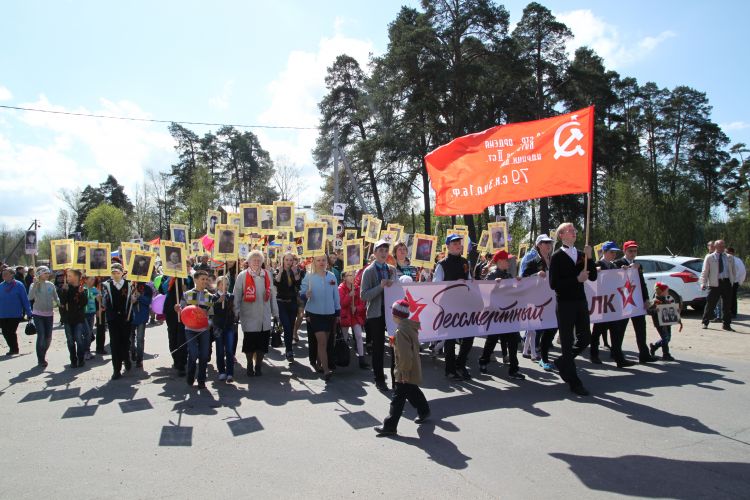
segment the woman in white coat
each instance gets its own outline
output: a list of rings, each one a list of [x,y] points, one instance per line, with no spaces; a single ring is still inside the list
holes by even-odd
[[[249,267],[237,276],[233,290],[235,311],[240,323],[244,335],[243,339],[242,350],[247,355],[247,376],[261,376],[262,359],[268,351],[273,318],[278,318],[278,306],[276,300],[276,291],[273,281],[273,276],[266,270],[262,268],[264,257],[262,252],[255,250],[249,254],[247,261]]]

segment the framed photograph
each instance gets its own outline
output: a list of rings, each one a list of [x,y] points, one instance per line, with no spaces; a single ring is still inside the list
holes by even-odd
[[[517,259],[519,263],[528,251],[529,247],[529,245],[525,243],[524,243],[525,244],[520,244],[518,248],[518,252]]]
[[[301,212],[295,211],[294,216],[294,225],[293,229],[295,238],[301,238],[304,234],[304,228],[306,221],[306,212]]]
[[[483,230],[480,237],[478,244],[478,251],[482,252],[486,252],[488,247],[489,239],[490,234],[488,230]]]
[[[296,252],[299,257],[303,257],[305,253],[305,249],[304,245],[297,245],[296,248]]]
[[[25,232],[25,255],[36,255],[38,252],[37,230],[30,230]]]
[[[127,278],[132,281],[137,282],[150,282],[156,258],[156,254],[152,252],[134,251],[131,260],[130,265],[127,269]]]
[[[346,207],[347,209],[347,204],[343,203],[333,203],[333,207],[332,212],[333,216],[340,220],[343,220],[345,215]]]
[[[162,264],[162,272],[165,276],[169,276],[181,278],[187,278],[188,274],[187,263],[187,247],[180,242],[162,241],[160,249],[160,256]]]
[[[363,254],[364,240],[360,238],[361,239],[344,240],[343,245],[344,266],[343,269],[344,272],[353,271],[357,271],[364,266]]]
[[[295,224],[294,215],[294,211],[295,203],[287,201],[276,201],[273,203],[274,217],[274,227],[277,229],[293,229]]]
[[[239,243],[238,248],[238,256],[239,260],[246,260],[251,250],[251,245],[249,241],[244,240]]]
[[[369,243],[374,243],[378,241],[382,224],[381,220],[374,217],[370,216],[368,220],[366,233],[363,233],[365,241]]]
[[[64,270],[73,267],[74,243],[74,239],[63,239],[61,240],[53,240],[50,242],[51,248],[51,264],[53,270]]]
[[[150,244],[145,242],[141,244],[140,248],[142,251],[146,251],[148,252],[152,250],[152,248]]]
[[[294,240],[293,231],[286,230],[282,230],[277,233],[274,241],[280,244],[280,245],[284,245]]]
[[[677,302],[670,304],[660,304],[656,305],[657,318],[659,326],[667,326],[678,325],[680,322],[680,306]]]
[[[204,253],[202,242],[200,239],[193,239],[192,241],[191,239],[190,251],[190,255],[192,256],[196,256],[200,255]]]
[[[381,230],[380,232],[379,239],[387,241],[391,246],[391,250],[395,244],[399,241],[398,236],[396,231],[386,230]]]
[[[318,256],[324,254],[326,250],[326,232],[328,225],[324,222],[308,222],[305,226],[305,234],[304,238],[305,252],[305,256],[310,257]]]
[[[372,216],[368,214],[363,214],[361,218],[360,229],[360,234],[362,235],[363,239],[367,233],[368,226],[369,220]]]
[[[215,234],[216,225],[221,223],[221,212],[214,210],[207,210],[207,223],[206,228],[207,234],[213,238]]]
[[[386,228],[387,231],[392,231],[396,233],[396,238],[393,243],[394,244],[402,241],[405,232],[403,226],[398,224],[389,223]]]
[[[102,277],[110,276],[110,263],[111,247],[109,243],[88,243],[87,248],[88,256],[86,266],[86,276]]]
[[[604,243],[600,243],[600,244],[594,246],[593,249],[594,255],[594,259],[597,261],[602,259],[603,257],[603,249]]]
[[[87,264],[88,253],[87,250],[87,242],[74,241],[74,251],[75,259],[72,268],[75,269],[85,271]]]
[[[417,267],[422,267],[430,269],[434,268],[437,246],[437,236],[416,233],[414,236],[412,246],[411,265]]]
[[[496,222],[488,224],[488,230],[490,234],[488,251],[495,252],[501,250],[508,250],[507,225],[506,220],[501,222]]]
[[[318,220],[326,225],[326,237],[328,241],[332,241],[335,238],[338,220],[334,216],[325,215],[320,217],[319,215]]]
[[[453,232],[460,231],[465,231],[468,235],[468,225],[454,225],[452,229],[449,231]]]
[[[127,269],[133,251],[137,250],[141,250],[141,245],[135,243],[127,242],[122,242],[120,246],[123,267]]]
[[[552,246],[553,244],[553,250],[556,245],[557,241],[556,236],[557,231],[555,230],[550,230],[549,232],[549,236],[553,241]]]
[[[217,237],[214,248],[214,258],[226,261],[232,261],[237,259],[239,239],[238,228],[239,227],[227,224],[217,224],[216,229]]]
[[[250,203],[242,203],[239,208],[241,217],[241,225],[240,227],[243,234],[247,234],[253,231],[256,231],[260,229],[259,224],[260,204]]]
[[[185,245],[187,244],[187,226],[183,224],[170,224],[170,229],[171,241],[181,243]]]
[[[344,239],[345,241],[358,239],[357,238],[357,230],[355,229],[346,229]]]
[[[239,212],[228,212],[226,215],[227,224],[237,226],[238,229],[242,228],[241,227],[242,220],[241,216]]]
[[[274,205],[260,205],[260,232],[263,234],[269,234],[273,232],[274,226]]]
[[[276,246],[269,246],[266,250],[266,255],[267,259],[271,264],[273,266],[279,254],[280,247]]]

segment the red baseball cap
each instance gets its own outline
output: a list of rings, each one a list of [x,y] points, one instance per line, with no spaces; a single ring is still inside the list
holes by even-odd
[[[662,282],[656,282],[655,287],[656,290],[661,291],[668,290],[669,288],[670,287],[666,284]]]
[[[503,250],[498,250],[494,255],[492,259],[492,262],[496,262],[500,260],[507,260],[512,256],[510,255],[509,255],[507,251]]]
[[[637,248],[638,248],[638,246],[637,242],[633,240],[630,240],[623,243],[623,251],[625,251],[632,247]]]

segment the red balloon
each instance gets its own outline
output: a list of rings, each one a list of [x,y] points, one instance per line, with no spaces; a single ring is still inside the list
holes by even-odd
[[[180,318],[186,328],[195,331],[199,331],[207,329],[209,324],[207,313],[201,308],[193,304],[182,309]]]

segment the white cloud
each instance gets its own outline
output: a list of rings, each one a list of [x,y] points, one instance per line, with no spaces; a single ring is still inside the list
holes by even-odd
[[[224,84],[222,91],[219,95],[214,96],[210,98],[208,102],[211,107],[222,110],[228,109],[229,105],[229,101],[231,97],[234,85],[234,80],[227,80]]]
[[[720,124],[720,126],[725,132],[730,131],[742,130],[750,128],[750,124],[746,122],[742,121],[734,121],[729,123],[724,124]]]
[[[6,101],[11,99],[12,98],[12,94],[9,89],[5,87],[0,85],[0,101]]]
[[[666,30],[654,36],[647,36],[639,38],[628,35],[623,35],[617,27],[594,15],[589,8],[554,14],[558,19],[569,27],[573,33],[574,39],[567,45],[572,55],[580,46],[588,46],[604,59],[608,67],[620,69],[645,58],[665,41],[676,36],[674,32]]]
[[[145,169],[149,167],[160,169],[169,164],[174,156],[172,139],[163,126],[139,122],[80,117],[25,111],[14,112],[0,131],[0,175],[4,180],[0,204],[1,222],[10,225],[25,225],[32,218],[42,219],[45,230],[54,228],[58,210],[63,206],[57,195],[62,188],[84,187],[88,184],[99,184],[110,174],[114,175],[131,197],[136,183],[143,182]],[[29,108],[140,118],[150,117],[136,104],[129,101],[112,102],[102,98],[95,109],[78,108],[70,109],[50,103],[43,94],[34,102],[21,104]],[[15,136],[17,130],[22,130],[24,135]],[[3,137],[3,128],[8,130]]]
[[[318,103],[326,92],[325,81],[326,71],[338,55],[346,54],[356,58],[365,70],[374,47],[372,42],[347,37],[337,32],[333,37],[320,39],[317,52],[294,51],[289,54],[286,67],[267,87],[269,98],[269,106],[258,116],[258,122],[270,125],[288,125],[308,127],[316,127],[319,122],[319,114]],[[305,205],[314,203],[320,196],[321,178],[313,162],[311,153],[318,135],[317,130],[276,130],[260,129],[255,131],[264,147],[274,157],[281,155],[286,156],[302,170],[302,189],[298,202]],[[337,30],[341,27],[343,19],[336,19]]]

